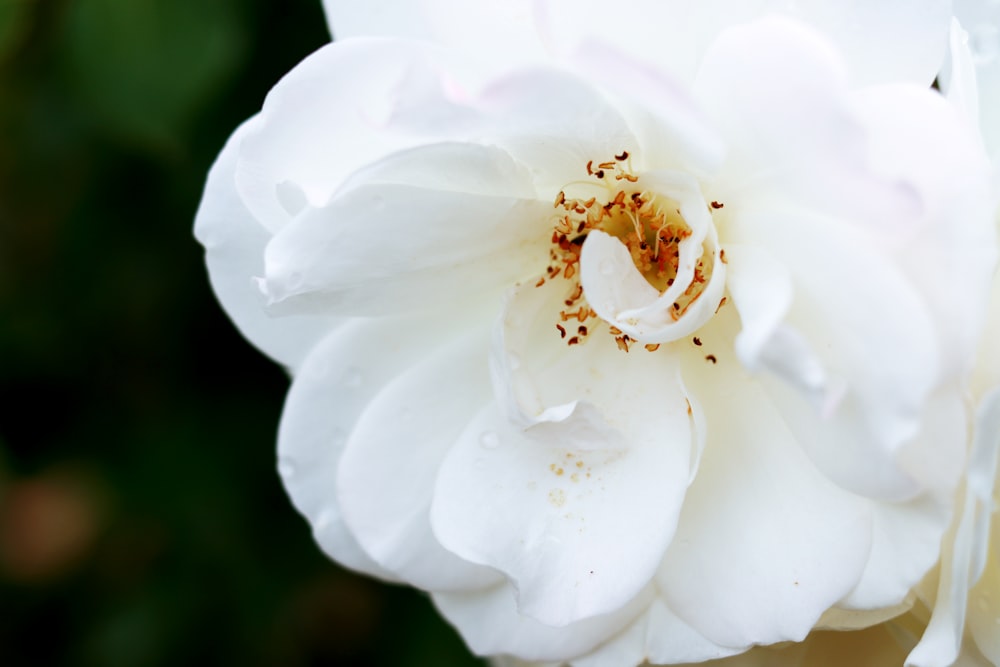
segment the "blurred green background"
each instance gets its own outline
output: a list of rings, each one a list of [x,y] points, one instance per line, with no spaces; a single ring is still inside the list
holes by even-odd
[[[0,665],[160,666],[165,665],[478,665],[423,595],[353,576],[326,560],[285,496],[275,470],[274,439],[288,378],[238,336],[214,300],[191,228],[205,173],[233,127],[258,109],[267,90],[286,70],[328,40],[319,0],[0,0]]]

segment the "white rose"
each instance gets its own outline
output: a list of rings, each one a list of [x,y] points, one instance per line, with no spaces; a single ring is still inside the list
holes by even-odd
[[[945,539],[940,570],[918,589],[921,599],[934,610],[927,632],[908,660],[913,665],[983,664],[978,659],[1000,665],[1000,516],[995,512],[1000,502],[1000,358],[995,349],[1000,330],[1000,274],[994,274],[987,324],[969,386],[970,397],[976,408],[965,482],[960,490],[953,523]],[[939,79],[944,94],[980,130],[983,143],[994,164],[992,209],[1000,222],[1000,79],[1000,3],[989,0],[957,0],[951,29],[949,53]]]
[[[428,13],[398,14],[406,4],[373,1],[351,15],[359,32],[383,27],[436,41],[349,37],[310,56],[272,90],[261,113],[235,132],[210,174],[197,225],[217,295],[246,336],[295,374],[279,433],[279,466],[290,494],[326,552],[347,567],[426,589],[475,652],[587,666],[690,662],[740,653],[752,645],[801,640],[815,627],[863,628],[907,609],[911,590],[936,562],[965,465],[966,405],[962,388],[982,324],[996,251],[986,159],[959,112],[926,87],[938,66],[948,19],[933,2],[895,15],[881,2],[860,25],[830,3],[811,3],[797,18],[830,26],[831,43],[803,22],[774,18],[728,28],[682,3],[633,2],[613,11],[591,3],[545,2],[534,16],[516,2],[478,31],[461,22],[475,5],[428,3]]]

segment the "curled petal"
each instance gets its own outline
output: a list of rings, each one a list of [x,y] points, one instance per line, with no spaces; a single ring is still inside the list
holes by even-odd
[[[380,565],[416,587],[440,591],[472,590],[498,584],[502,577],[493,570],[463,560],[441,546],[431,532],[429,514],[434,482],[441,460],[465,426],[469,416],[490,400],[490,385],[483,353],[486,332],[473,330],[465,337],[451,340],[382,387],[365,408],[349,436],[337,473],[336,490],[344,520],[361,546]]]
[[[585,619],[560,627],[547,625],[520,613],[515,602],[515,594],[511,585],[505,584],[484,591],[464,594],[434,594],[433,600],[440,612],[457,627],[472,650],[479,655],[508,655],[531,661],[566,661],[585,653],[618,632],[640,614],[651,602],[653,595],[651,588],[644,589],[634,599],[619,607],[609,614]]]
[[[205,248],[209,275],[215,294],[242,334],[268,356],[295,371],[316,343],[340,321],[329,314],[321,313],[275,318],[269,316],[262,307],[263,299],[253,280],[264,273],[263,251],[273,236],[249,211],[237,191],[235,177],[241,145],[257,120],[251,119],[234,132],[210,170],[195,222],[195,235]]]

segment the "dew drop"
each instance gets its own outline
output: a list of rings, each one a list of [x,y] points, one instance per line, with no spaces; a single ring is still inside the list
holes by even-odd
[[[614,262],[610,259],[603,259],[599,264],[598,268],[600,273],[605,276],[609,276],[613,275],[615,271],[615,267]]]
[[[278,471],[280,476],[286,479],[292,477],[295,473],[295,466],[293,462],[286,458],[279,458],[278,463]]]
[[[362,382],[362,375],[360,369],[356,367],[350,367],[345,372],[343,378],[343,386],[350,388],[355,388],[360,386]]]
[[[495,431],[489,430],[490,431],[485,431],[480,435],[479,442],[484,449],[496,449],[500,444],[500,440],[498,435]]]

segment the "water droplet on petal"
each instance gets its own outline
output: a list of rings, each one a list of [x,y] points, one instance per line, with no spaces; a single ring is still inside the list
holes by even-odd
[[[500,440],[498,435],[495,431],[489,430],[491,431],[485,431],[480,435],[479,442],[484,449],[496,449],[500,444]]]
[[[278,472],[281,477],[286,479],[292,477],[295,473],[295,466],[293,462],[286,458],[279,458],[278,465]]]
[[[345,371],[343,379],[343,385],[349,388],[355,388],[360,386],[362,382],[362,375],[360,369],[356,367],[350,367]]]
[[[599,264],[598,268],[600,273],[605,276],[612,276],[615,272],[615,266],[613,260],[609,259],[603,259]]]

